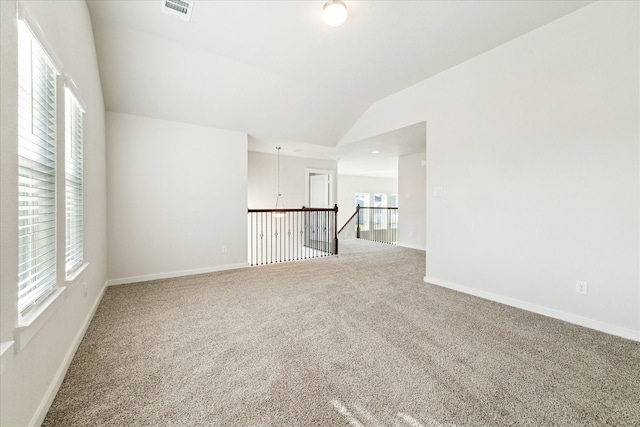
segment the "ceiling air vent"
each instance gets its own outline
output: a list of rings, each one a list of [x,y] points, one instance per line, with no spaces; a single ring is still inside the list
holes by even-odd
[[[190,21],[192,9],[193,9],[193,2],[184,0],[161,0],[161,11],[167,14],[178,17],[183,20]]]

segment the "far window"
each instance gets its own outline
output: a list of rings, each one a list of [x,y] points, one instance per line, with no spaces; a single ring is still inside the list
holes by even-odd
[[[355,193],[355,205],[361,207],[370,207],[370,197],[368,193]],[[360,209],[359,216],[359,224],[362,230],[369,230],[369,209]]]
[[[65,115],[66,117],[65,170],[65,223],[66,227],[65,236],[65,266],[67,277],[83,264],[83,116],[84,112],[78,100],[68,87],[66,93]]]
[[[373,221],[375,229],[386,229],[388,217],[387,212],[387,194],[377,193],[374,196],[374,207],[380,209],[374,209],[373,214]]]
[[[397,209],[395,210],[390,210],[389,215],[390,213],[390,224],[391,228],[397,228],[398,211]],[[393,207],[398,208],[398,195],[396,194],[392,194],[390,198],[390,207]]]

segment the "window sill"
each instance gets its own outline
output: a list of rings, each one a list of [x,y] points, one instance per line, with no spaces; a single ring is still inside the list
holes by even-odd
[[[66,276],[65,283],[67,286],[73,284],[76,280],[79,276],[80,277],[89,265],[89,263],[83,263],[80,267],[73,271],[71,274]]]
[[[0,376],[3,372],[4,373],[6,362],[6,356],[10,354],[10,351],[14,344],[14,341],[7,341],[9,342],[4,342],[0,343]]]
[[[16,352],[22,351],[39,330],[56,311],[59,306],[60,297],[65,291],[66,287],[58,287],[37,307],[30,312],[26,316],[21,317],[15,329],[15,340]]]

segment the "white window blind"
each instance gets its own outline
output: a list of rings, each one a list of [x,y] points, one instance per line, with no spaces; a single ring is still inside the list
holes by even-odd
[[[71,90],[67,87],[65,101],[65,136],[66,140],[65,149],[65,219],[66,228],[65,237],[65,262],[66,274],[69,275],[82,265],[83,261],[83,112],[80,103]]]
[[[19,172],[18,218],[19,222],[18,308],[21,313],[47,294],[56,285],[56,76],[57,72],[41,46],[24,23],[18,20],[19,33],[18,48],[18,72],[19,76],[18,111],[18,150]]]

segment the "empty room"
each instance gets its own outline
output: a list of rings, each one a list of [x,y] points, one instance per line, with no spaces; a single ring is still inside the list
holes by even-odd
[[[640,1],[441,0],[428,1],[4,0],[0,2],[0,426],[368,426],[423,427],[528,426],[640,426]]]

